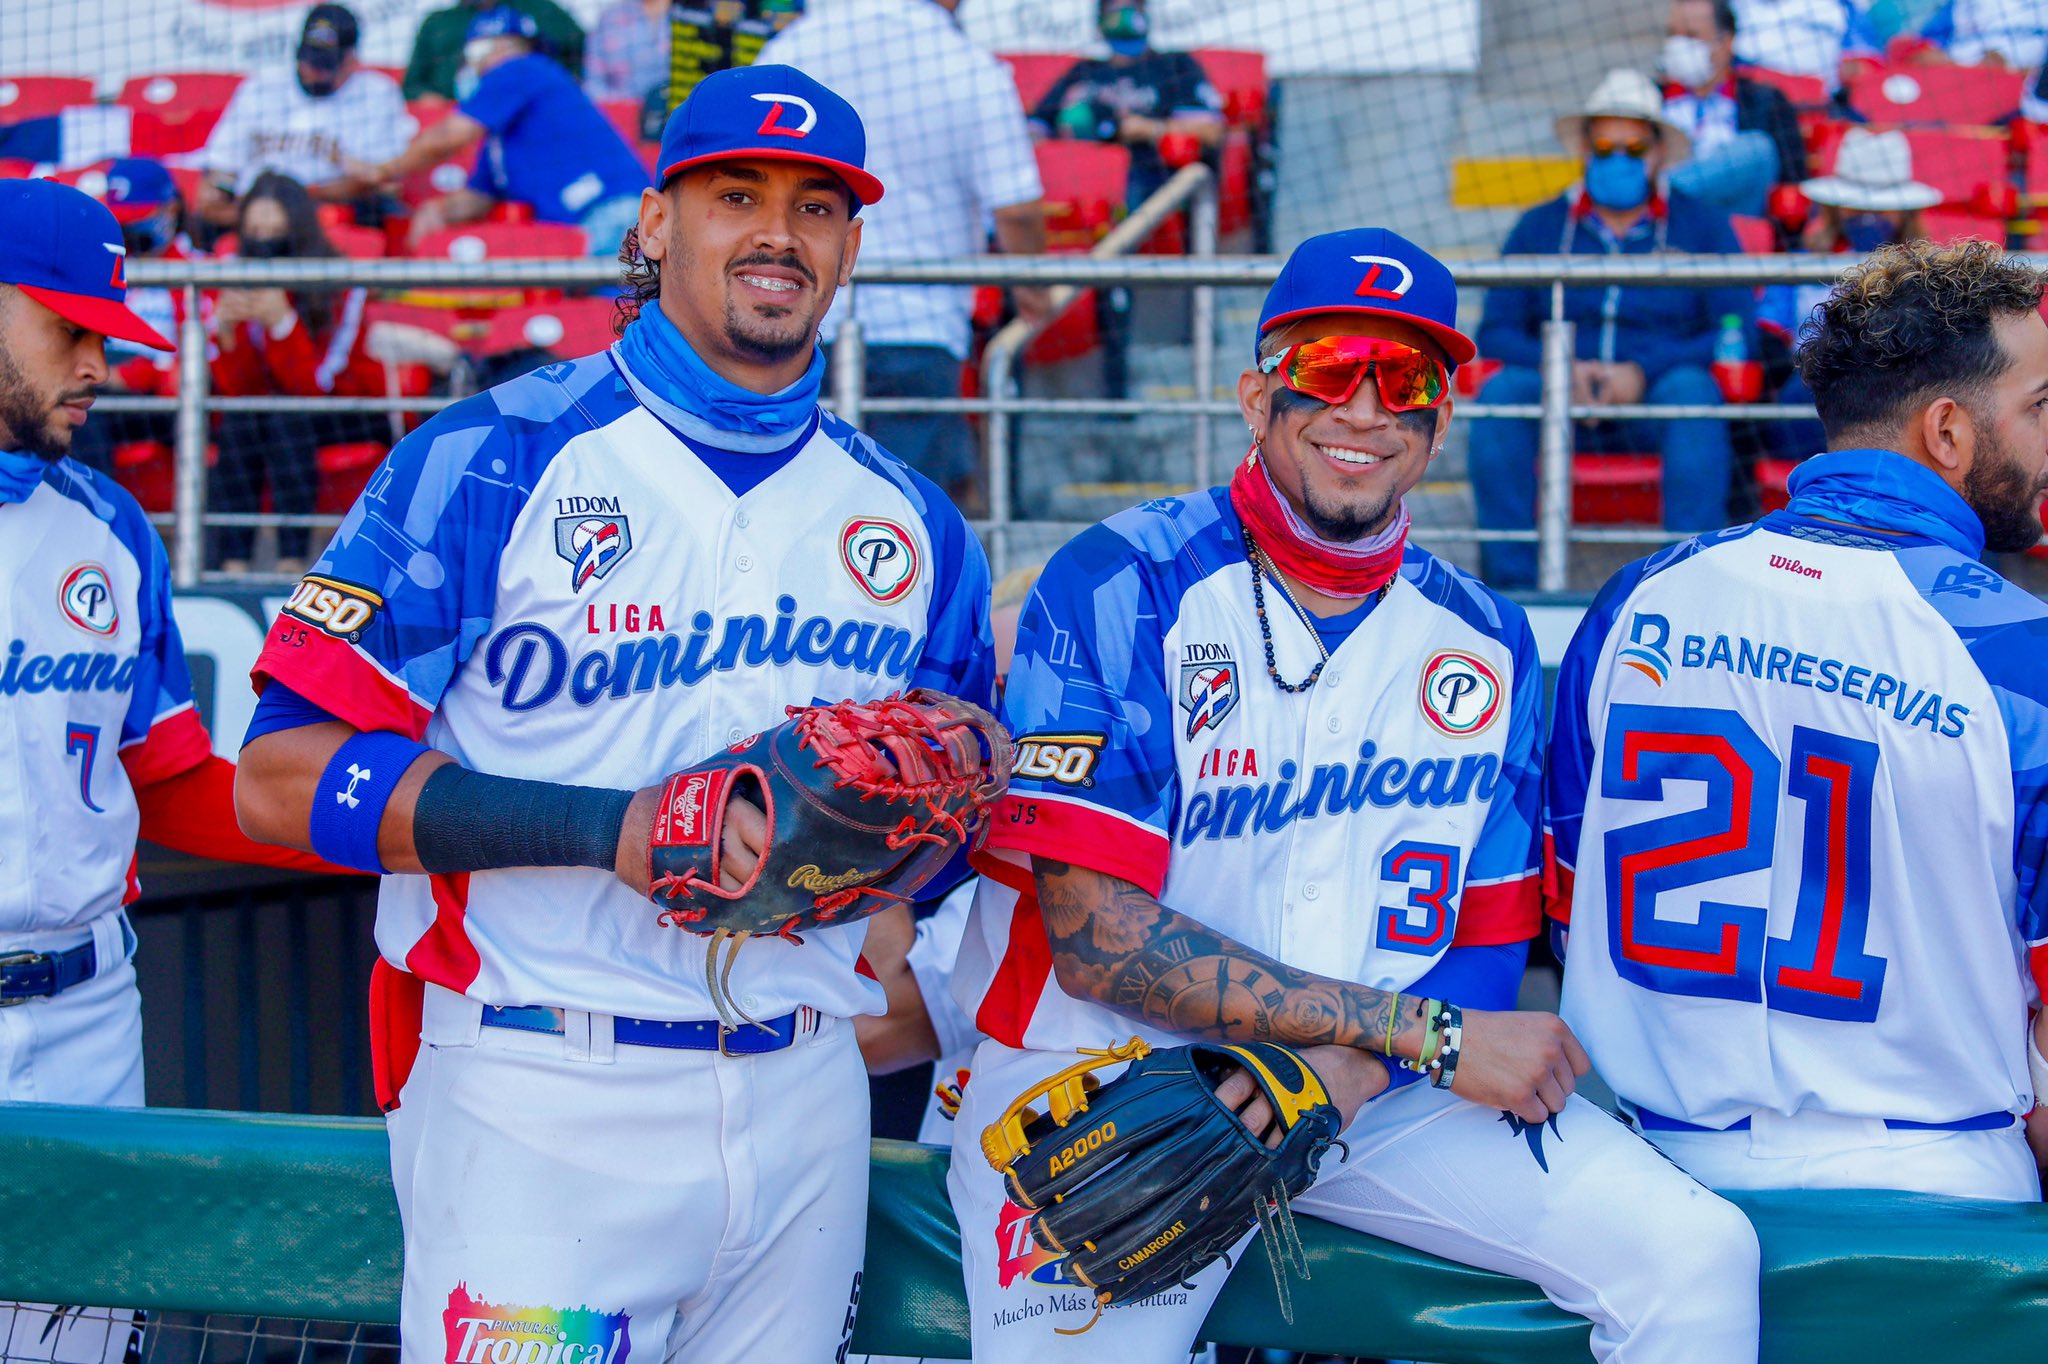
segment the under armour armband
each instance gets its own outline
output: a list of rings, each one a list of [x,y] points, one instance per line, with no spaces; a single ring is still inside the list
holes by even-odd
[[[382,816],[404,772],[429,748],[404,735],[386,731],[357,733],[342,744],[323,771],[315,791],[308,827],[313,852],[337,865],[381,875],[387,872],[378,854],[378,832]]]

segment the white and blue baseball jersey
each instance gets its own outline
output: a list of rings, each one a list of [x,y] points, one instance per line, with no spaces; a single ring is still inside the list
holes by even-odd
[[[785,706],[875,697],[922,685],[985,702],[992,688],[987,562],[962,517],[941,493],[857,431],[823,414],[793,459],[738,496],[658,413],[663,406],[609,353],[544,368],[450,408],[397,446],[277,620],[256,668],[357,727],[411,733],[480,772],[634,790],[783,719]],[[390,875],[382,882],[376,936],[387,960],[429,981],[495,1005],[541,1005],[657,1019],[712,1018],[702,937],[657,925],[658,909],[606,872],[583,869],[515,869],[454,876]],[[883,1011],[883,993],[859,961],[863,925],[811,931],[801,946],[771,939],[747,942],[730,977],[731,995],[748,1014],[765,1019],[807,1005],[836,1016]]]
[[[2031,1106],[2023,1036],[2035,979],[2048,980],[2041,877],[2048,830],[2048,606],[1979,563],[1983,531],[1973,512],[1932,473],[1890,452],[1840,452],[1801,466],[1791,510],[1660,552],[1620,572],[1590,608],[1559,671],[1546,793],[1553,915],[1571,926],[1562,1011],[1617,1094],[1655,1116],[1719,1130],[1761,1113],[1815,1112],[1937,1126],[1992,1125]]]
[[[1004,709],[1019,750],[1010,794],[998,815],[956,972],[956,993],[982,1032],[1014,1048],[1092,1047],[1131,1035],[1132,1019],[1098,1003],[1070,998],[1058,985],[1028,866],[1032,854],[1127,879],[1175,910],[1295,967],[1388,989],[1413,985],[1451,946],[1524,942],[1539,927],[1540,667],[1524,613],[1471,578],[1412,545],[1387,595],[1335,648],[1315,685],[1290,695],[1268,677],[1241,524],[1223,488],[1143,504],[1085,532],[1051,560],[1023,614]],[[1278,672],[1302,680],[1322,657],[1316,637],[1269,580],[1265,589]]]
[[[24,502],[0,504],[0,628],[7,642],[0,668],[0,765],[10,776],[0,787],[0,950],[10,934],[72,928],[118,908],[139,893],[133,873],[139,822],[135,788],[185,771],[210,756],[210,740],[196,713],[183,648],[172,613],[170,575],[163,543],[132,496],[112,481],[69,460],[54,464]]]

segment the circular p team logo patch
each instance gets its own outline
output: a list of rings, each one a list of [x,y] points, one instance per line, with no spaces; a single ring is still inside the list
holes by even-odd
[[[60,609],[67,620],[76,627],[97,636],[112,636],[119,627],[118,608],[108,574],[100,564],[87,562],[74,566],[61,581],[59,596]]]
[[[1505,691],[1493,667],[1469,653],[1447,650],[1434,653],[1422,670],[1419,699],[1423,716],[1439,731],[1453,738],[1468,738],[1484,732],[1497,719]]]
[[[904,528],[893,521],[877,518],[856,518],[848,521],[842,531],[840,550],[843,564],[856,584],[877,603],[890,604],[902,599],[915,587],[921,569],[920,556],[916,542]]]

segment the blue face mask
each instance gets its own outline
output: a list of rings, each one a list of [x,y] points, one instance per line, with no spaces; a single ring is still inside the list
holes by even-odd
[[[1148,39],[1141,37],[1136,38],[1111,38],[1105,39],[1113,55],[1128,58],[1137,58],[1148,52]]]
[[[52,466],[50,462],[26,451],[0,451],[0,504],[23,502],[30,496]]]
[[[1649,199],[1650,183],[1648,169],[1644,160],[1619,150],[1603,155],[1595,155],[1588,159],[1585,175],[1586,192],[1596,205],[1615,210],[1626,210],[1640,207]]]
[[[1897,237],[1897,230],[1882,217],[1874,214],[1855,214],[1841,219],[1841,234],[1851,250],[1857,253],[1868,253],[1893,242]]]

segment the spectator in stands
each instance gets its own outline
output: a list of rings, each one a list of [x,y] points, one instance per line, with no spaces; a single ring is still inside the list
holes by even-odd
[[[546,53],[578,81],[583,74],[585,34],[575,18],[553,0],[462,0],[457,4],[431,12],[422,19],[402,83],[403,96],[409,101],[429,97],[453,101],[465,96],[465,49],[473,19],[483,12],[505,5],[533,19]]]
[[[1922,29],[1922,35],[1938,45],[1957,64],[2029,72],[2048,58],[2048,4],[2041,0],[1954,0]]]
[[[443,227],[484,218],[499,200],[529,203],[536,221],[582,226],[592,255],[613,257],[627,229],[637,223],[641,193],[652,182],[647,166],[576,82],[538,50],[541,42],[537,21],[518,9],[502,6],[477,13],[471,20],[465,60],[479,79],[453,112],[422,131],[395,157],[363,173],[393,181],[441,162],[473,143],[488,139],[466,188],[423,204],[414,215],[410,236],[415,243]]]
[[[591,33],[584,61],[584,88],[593,100],[630,99],[643,102],[655,88],[667,86],[671,35],[670,0],[613,0],[599,15]]]
[[[396,82],[381,72],[361,68],[357,53],[359,30],[355,14],[340,4],[322,3],[308,12],[292,68],[257,73],[238,88],[199,158],[206,175],[197,206],[202,217],[217,228],[232,225],[239,217],[238,200],[261,174],[272,171],[302,183],[317,201],[356,204],[358,220],[378,223],[387,207],[374,183],[350,172],[352,163],[380,161],[398,153],[414,128]]]
[[[1617,69],[1604,76],[1581,112],[1558,119],[1558,136],[1584,164],[1583,183],[1523,214],[1503,246],[1504,254],[1631,256],[1668,252],[1736,253],[1740,249],[1726,216],[1679,191],[1659,192],[1660,171],[1686,154],[1686,134],[1666,119],[1658,87],[1638,72]],[[1753,318],[1753,294],[1748,288],[1592,287],[1566,290],[1564,315],[1577,326],[1571,400],[1578,405],[1718,404],[1723,400],[1709,369],[1726,318],[1734,317],[1746,338]],[[1657,423],[1602,420],[1577,427],[1580,447],[1601,452],[1657,449],[1662,456],[1664,517],[1667,528],[1690,532],[1712,529],[1724,523],[1730,471],[1730,434],[1722,420],[1684,419]],[[1480,528],[1524,531],[1534,526],[1538,427],[1529,420],[1478,422],[1470,441],[1470,467]],[[1490,289],[1477,338],[1481,354],[1507,363],[1484,390],[1488,403],[1534,403],[1540,396],[1541,326],[1551,313],[1549,289]],[[1534,581],[1535,551],[1527,544],[1488,543],[1483,548],[1486,579],[1495,587],[1526,587]]]
[[[123,158],[107,167],[105,202],[120,225],[128,259],[189,259],[193,249],[183,230],[184,203],[172,177],[161,162],[144,158]],[[175,415],[168,413],[96,412],[74,438],[71,456],[102,472],[113,472],[112,447],[130,442],[152,441],[172,446],[175,442]],[[109,375],[104,391],[149,396],[174,396],[177,390],[176,355],[108,336],[106,346]],[[183,292],[148,286],[130,286],[127,305],[159,335],[177,341],[184,316]],[[211,318],[211,296],[203,296],[202,317]]]
[[[798,21],[763,47],[758,61],[793,66],[837,91],[862,112],[873,172],[890,188],[886,200],[864,208],[863,259],[955,259],[984,253],[991,219],[998,250],[1035,255],[1046,247],[1041,186],[1021,101],[1007,68],[964,36],[951,16],[957,0],[844,0],[840,5]],[[865,354],[866,393],[879,397],[957,397],[970,344],[972,288],[862,285],[855,289]],[[964,414],[875,414],[864,418],[863,429],[959,500],[973,501],[978,461]],[[1019,290],[1018,311],[1035,319],[1046,311],[1045,290]],[[843,310],[836,306],[821,332],[828,342],[835,336]]]
[[[1803,182],[1800,189],[1818,208],[1801,236],[1804,252],[1865,255],[1885,245],[1925,238],[1922,211],[1941,202],[1941,190],[1914,179],[1911,146],[1904,132],[1852,128],[1844,135],[1832,174]],[[1791,370],[1777,394],[1784,404],[1810,404],[1813,397],[1789,362],[1803,325],[1832,290],[1827,284],[1769,286],[1759,306],[1759,329],[1766,341],[1767,368],[1777,374]],[[1801,459],[1825,448],[1819,421],[1764,422],[1763,439],[1768,452],[1779,459]]]
[[[1771,185],[1805,179],[1806,159],[1803,135],[1791,102],[1777,88],[1736,73],[1732,64],[1738,22],[1731,0],[1672,0],[1661,66],[1666,82],[1665,116],[1690,136],[1691,158],[1670,172],[1670,186],[1727,212],[1754,215],[1762,211]]]
[[[214,306],[215,355],[211,367],[212,388],[222,396],[374,396],[386,391],[383,368],[366,350],[365,289],[221,289]],[[217,428],[218,461],[210,476],[209,505],[223,513],[256,513],[266,484],[275,513],[310,514],[315,506],[317,449],[322,445],[390,440],[390,426],[381,414],[358,412],[319,413],[234,412],[223,415]],[[245,259],[336,258],[339,254],[322,230],[316,205],[306,188],[284,176],[265,174],[244,195],[237,224],[238,254]],[[218,531],[215,558],[224,571],[247,571],[255,536],[250,528],[230,527]],[[307,566],[308,528],[287,526],[279,529],[276,573],[296,577]]]
[[[1738,24],[1733,54],[1738,62],[1788,73],[1820,77],[1831,92],[1839,88],[1841,63],[1849,37],[1852,14],[1847,0],[1733,0]]]

